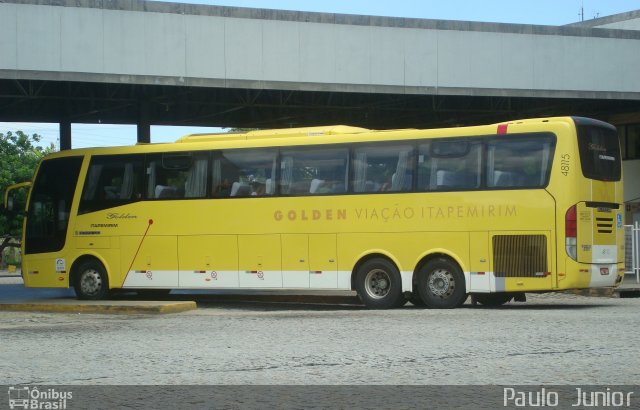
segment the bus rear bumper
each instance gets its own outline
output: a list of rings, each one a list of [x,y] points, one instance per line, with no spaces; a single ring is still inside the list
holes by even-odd
[[[566,263],[566,274],[559,274],[558,290],[575,289],[602,288],[605,287],[617,287],[622,281],[624,274],[624,266],[620,263],[595,263],[591,264],[583,263],[579,263],[567,258]]]
[[[589,272],[591,276],[589,284],[589,288],[609,287],[616,286],[621,282],[622,276],[618,274],[618,268],[617,264],[592,264]]]

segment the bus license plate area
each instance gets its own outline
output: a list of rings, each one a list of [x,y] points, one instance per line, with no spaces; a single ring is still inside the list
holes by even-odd
[[[600,267],[600,274],[604,276],[608,276],[609,274],[609,268],[607,267]]]

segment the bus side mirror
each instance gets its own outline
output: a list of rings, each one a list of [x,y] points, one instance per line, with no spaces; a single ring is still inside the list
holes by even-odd
[[[24,188],[28,188],[31,186],[31,182],[23,182],[16,184],[12,185],[6,188],[4,196],[4,202],[3,204],[5,209],[12,212],[17,211],[24,211],[21,209],[16,209],[17,200],[15,196],[17,190]],[[22,196],[25,200],[26,200],[26,196]]]

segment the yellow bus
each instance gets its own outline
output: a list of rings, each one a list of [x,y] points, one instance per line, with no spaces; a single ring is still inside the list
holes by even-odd
[[[266,130],[235,134],[189,135],[173,143],[72,150],[51,154],[41,161],[30,190],[24,224],[22,276],[27,287],[73,287],[80,299],[103,299],[116,289],[165,292],[175,289],[317,289],[355,290],[364,304],[371,308],[390,308],[402,305],[408,300],[434,308],[456,308],[470,296],[483,305],[500,305],[527,293],[616,286],[623,278],[623,200],[620,147],[614,126],[587,118],[566,117],[522,120],[484,126],[421,130],[414,129],[378,131],[342,126]]]

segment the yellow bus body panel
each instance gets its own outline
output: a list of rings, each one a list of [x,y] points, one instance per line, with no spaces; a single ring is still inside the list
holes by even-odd
[[[622,230],[613,228],[611,234],[593,232],[597,209],[585,207],[584,201],[622,204],[622,182],[590,181],[581,176],[574,122],[569,118],[548,118],[508,123],[508,133],[552,132],[557,137],[549,185],[545,188],[492,191],[361,194],[318,196],[199,199],[144,201],[84,214],[76,214],[91,155],[217,150],[254,147],[277,147],[473,136],[496,135],[497,125],[451,129],[374,131],[336,127],[300,129],[287,133],[260,131],[227,138],[216,136],[189,136],[174,144],[155,144],[127,147],[75,150],[53,154],[52,158],[73,155],[85,156],[74,199],[65,248],[53,254],[24,255],[25,285],[32,287],[62,287],[70,285],[69,274],[75,262],[84,255],[94,255],[106,266],[111,287],[211,288],[294,288],[351,289],[351,276],[356,265],[369,255],[382,255],[392,261],[402,274],[404,291],[410,291],[416,270],[433,255],[446,255],[458,263],[465,275],[469,292],[520,292],[592,287],[593,272],[580,272],[594,265],[593,246],[613,246],[617,251],[617,263],[623,260]],[[536,272],[536,277],[508,277],[488,279],[496,274],[495,247],[517,235],[537,238],[546,271]],[[573,204],[578,206],[579,238],[594,243],[578,243],[578,262],[568,257],[564,244],[565,213]],[[568,155],[568,173],[563,174],[559,164]],[[612,211],[614,220],[622,210]],[[56,263],[65,268],[56,272]]]

